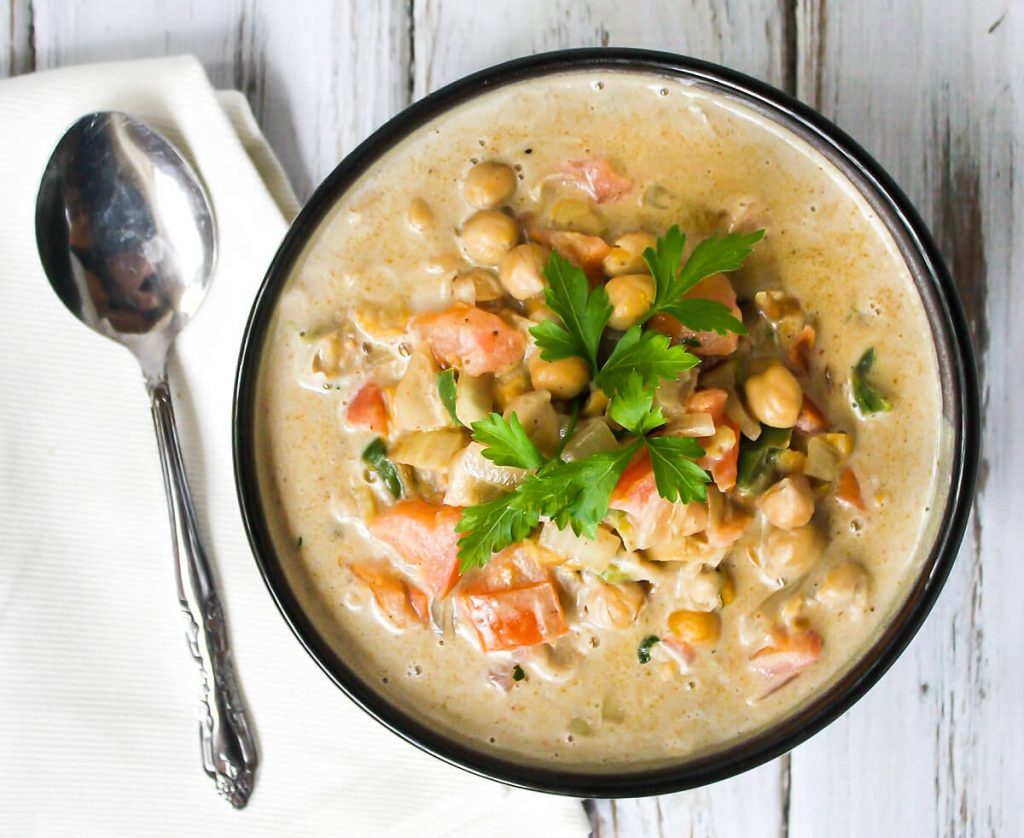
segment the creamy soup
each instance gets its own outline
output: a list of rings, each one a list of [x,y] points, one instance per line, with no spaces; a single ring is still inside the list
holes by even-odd
[[[866,202],[829,162],[795,137],[736,102],[677,81],[630,73],[588,72],[517,84],[486,93],[420,129],[384,156],[339,200],[308,244],[278,305],[260,369],[258,426],[263,493],[291,581],[326,634],[369,684],[412,715],[475,746],[525,763],[568,764],[597,771],[652,766],[718,748],[776,721],[822,691],[864,651],[907,594],[931,537],[928,522],[940,467],[940,393],[937,364],[925,311],[895,244]],[[589,304],[595,325],[581,326],[576,316]],[[702,271],[698,263],[714,250],[721,258]]]

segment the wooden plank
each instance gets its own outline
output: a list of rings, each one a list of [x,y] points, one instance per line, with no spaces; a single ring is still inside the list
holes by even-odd
[[[1014,168],[1020,169],[1024,67],[1018,55],[1024,27],[1018,8],[994,0],[945,2],[939,10],[927,4],[888,5],[799,0],[798,87],[802,97],[844,127],[886,166],[928,220],[957,280],[969,314],[982,372],[986,453],[998,450],[999,456],[984,461],[973,523],[956,567],[934,613],[905,656],[870,695],[837,724],[793,754],[791,821],[793,835],[850,834],[1019,835],[1024,827],[1017,790],[1024,773],[1024,723],[1019,711],[1024,672],[1019,665],[1024,619],[1015,594],[1024,584],[1024,567],[1011,545],[1013,513],[1024,499],[1019,477],[1024,461],[1019,396],[1007,386],[1021,348],[1022,296],[1021,194],[1013,189]]]
[[[415,3],[412,74],[414,99],[475,70],[518,56],[559,48],[602,45],[643,47],[683,53],[729,65],[780,86],[792,77],[787,4],[773,0],[745,0],[711,4],[650,0],[641,6],[610,0],[571,2],[567,0],[503,0],[472,4],[454,0],[419,0]],[[597,801],[588,804],[595,836],[753,835],[784,833],[788,762],[779,761],[716,786],[680,794],[643,800]]]
[[[0,62],[19,72],[89,62],[193,52],[203,64],[215,86],[242,89],[300,196],[304,198],[353,146],[408,102],[408,10],[405,0],[363,0],[342,5],[329,0],[307,0],[300,15],[288,4],[267,0],[233,0],[229,3],[183,3],[176,0],[142,0],[130,3],[107,0],[74,5],[56,0],[7,0],[24,45],[5,53],[0,41]]]
[[[415,50],[413,66],[415,98],[473,71],[515,57],[553,49],[588,46],[630,46],[666,50],[723,63],[781,86],[787,82],[789,61],[786,2],[782,0],[734,0],[717,3],[685,3],[674,0],[647,0],[641,5],[605,0],[497,0],[474,4],[451,0],[417,0],[414,4]]]

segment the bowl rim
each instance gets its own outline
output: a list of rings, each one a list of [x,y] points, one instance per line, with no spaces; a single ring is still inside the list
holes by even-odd
[[[726,67],[671,53],[629,48],[584,48],[543,53],[502,63],[459,79],[402,110],[348,154],[316,189],[289,228],[261,284],[247,321],[237,367],[233,408],[233,453],[236,488],[243,521],[259,571],[280,613],[306,651],[333,682],[366,713],[414,746],[458,768],[516,787],[578,797],[632,797],[675,792],[723,780],[782,755],[824,728],[856,703],[892,665],[913,638],[933,606],[955,560],[970,515],[980,447],[978,382],[967,322],[956,288],[928,229],[908,199],[878,163],[850,137],[817,112],[774,87]],[[545,766],[521,763],[461,743],[402,711],[360,678],[325,640],[290,589],[264,515],[257,477],[255,431],[257,381],[264,340],[280,294],[299,255],[331,207],[372,164],[412,132],[461,103],[497,87],[559,73],[619,69],[694,81],[777,115],[785,127],[822,144],[835,164],[837,158],[856,172],[895,221],[924,273],[914,281],[930,285],[939,322],[945,328],[954,408],[950,489],[933,547],[902,606],[868,651],[824,692],[778,722],[720,750],[667,765],[628,772],[592,772],[573,766]]]

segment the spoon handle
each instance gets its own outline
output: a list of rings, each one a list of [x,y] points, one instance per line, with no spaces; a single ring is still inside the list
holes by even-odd
[[[210,564],[202,543],[181,455],[169,387],[165,375],[148,384],[168,503],[176,563],[176,574],[179,602],[185,618],[187,638],[192,655],[200,668],[202,687],[199,727],[204,771],[215,781],[219,793],[236,808],[244,808],[251,794],[258,757],[252,731],[238,687],[222,608]]]

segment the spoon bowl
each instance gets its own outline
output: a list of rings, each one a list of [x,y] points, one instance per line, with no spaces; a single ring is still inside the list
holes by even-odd
[[[128,347],[137,356],[149,381],[160,375],[168,347],[205,298],[216,261],[216,238],[213,212],[205,192],[193,169],[166,139],[143,122],[121,113],[100,112],[83,116],[65,134],[51,156],[43,176],[36,208],[37,245],[45,272],[58,297],[77,318],[101,334]]]
[[[72,314],[95,331],[127,347],[139,361],[150,397],[170,515],[179,604],[185,616],[188,647],[200,670],[203,691],[199,724],[203,769],[215,781],[219,792],[237,809],[245,806],[252,791],[258,759],[253,733],[238,688],[215,576],[203,545],[181,455],[166,368],[167,354],[174,340],[205,298],[217,259],[214,217],[205,190],[191,166],[165,138],[142,122],[122,113],[99,112],[83,116],[65,133],[52,154],[41,181],[36,208],[36,237],[41,262],[52,288]]]

